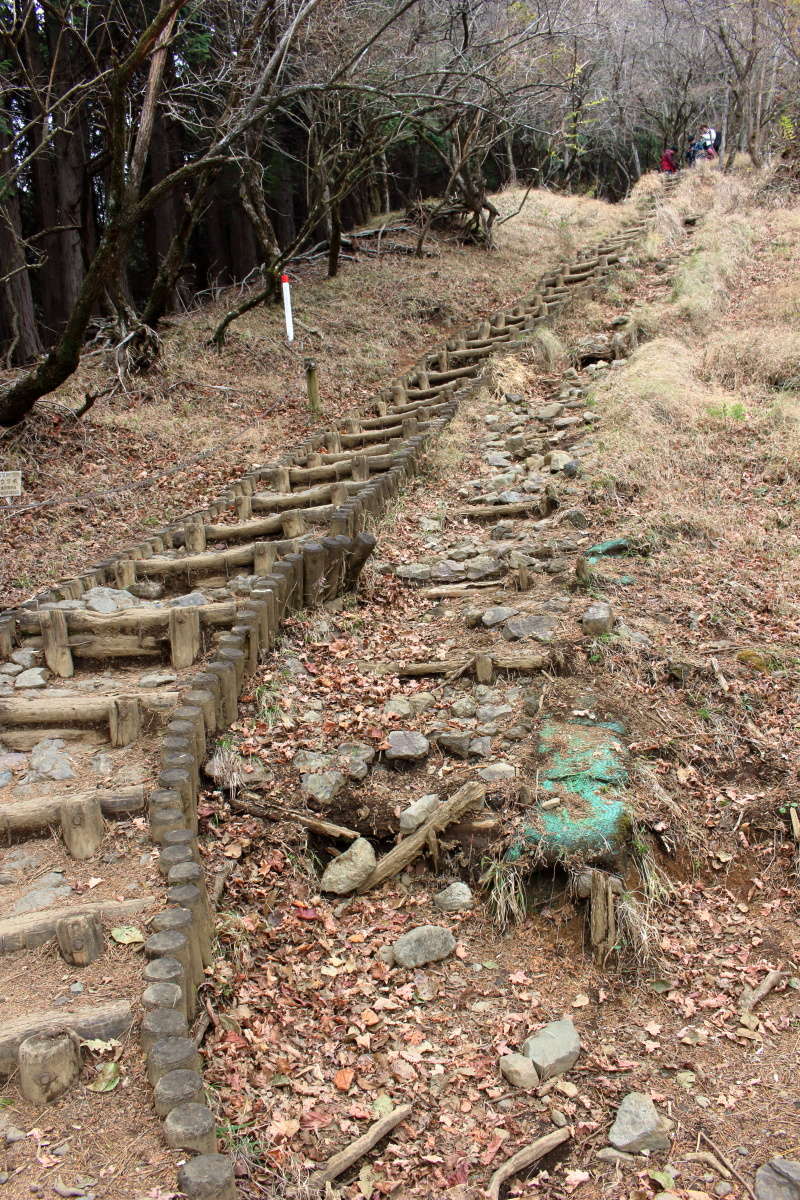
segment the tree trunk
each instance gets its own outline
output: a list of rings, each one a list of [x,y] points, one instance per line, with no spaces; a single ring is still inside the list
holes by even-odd
[[[0,186],[0,276],[8,276],[0,286],[0,321],[8,333],[8,343],[2,350],[7,365],[26,363],[42,353],[42,345],[38,330],[32,296],[30,275],[26,263],[25,251],[21,241],[22,227],[18,189],[13,185],[6,191]],[[9,164],[7,136],[4,131],[8,127],[3,118],[4,110],[0,106],[0,181]]]
[[[341,248],[341,212],[339,203],[334,201],[329,210],[331,232],[330,236],[328,258],[328,277],[332,278],[337,275]]]

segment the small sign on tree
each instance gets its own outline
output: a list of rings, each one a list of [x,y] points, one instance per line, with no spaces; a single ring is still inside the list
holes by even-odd
[[[18,496],[22,493],[22,475],[21,471],[0,471],[0,498],[8,498]]]

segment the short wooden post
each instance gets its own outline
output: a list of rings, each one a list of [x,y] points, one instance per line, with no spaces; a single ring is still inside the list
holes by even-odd
[[[315,360],[307,357],[304,362],[309,409],[312,415],[320,415],[322,410],[321,406],[317,365]]]
[[[250,493],[243,493],[238,496],[236,500],[236,509],[237,517],[242,521],[248,521],[252,516],[252,498]]]
[[[199,613],[194,608],[181,606],[170,609],[169,616],[169,633],[171,660],[172,668],[179,669],[190,666],[199,655],[201,645]]]
[[[113,746],[124,746],[132,744],[137,740],[141,732],[141,716],[140,703],[138,697],[117,696],[111,700],[109,706],[109,717],[110,739]]]
[[[484,684],[489,684],[493,682],[494,676],[494,666],[493,661],[490,655],[477,655],[475,662],[475,671],[477,682]]]
[[[219,1154],[197,1156],[186,1161],[179,1171],[178,1186],[181,1192],[190,1200],[236,1200],[237,1191],[235,1182],[233,1160],[227,1156]]]
[[[38,1107],[51,1103],[64,1093],[78,1078],[81,1066],[80,1043],[78,1036],[70,1030],[59,1033],[34,1035],[25,1039],[21,1044],[18,1051],[19,1087],[26,1099]]]
[[[202,553],[206,548],[206,538],[205,527],[202,521],[194,521],[186,524],[184,537],[186,550],[190,553]]]
[[[407,392],[405,386],[399,382],[391,386],[391,403],[394,408],[404,406],[407,402]]]
[[[47,665],[54,674],[62,678],[71,678],[74,674],[73,656],[69,647],[67,621],[66,614],[61,610],[53,609],[51,610],[42,610],[40,614],[40,623],[44,655]]]
[[[370,478],[370,469],[368,455],[358,454],[360,455],[354,455],[351,461],[352,475],[353,480],[361,482],[366,481]]]
[[[188,1037],[183,1036],[163,1039],[155,1043],[150,1049],[147,1056],[147,1072],[150,1083],[154,1086],[161,1077],[171,1071],[178,1070],[188,1070],[195,1071],[199,1069],[201,1060],[193,1040]]]
[[[0,659],[5,660],[9,659],[13,649],[14,632],[15,624],[13,617],[2,617],[0,620]]]
[[[297,509],[284,512],[281,517],[283,536],[288,539],[300,537],[306,532],[306,522],[302,510]]]
[[[89,796],[78,799],[73,799],[70,803],[62,805],[60,809],[60,820],[65,844],[69,853],[73,858],[84,861],[94,856],[104,836],[104,824],[99,800]]]
[[[198,1071],[176,1070],[163,1075],[157,1082],[154,1089],[154,1105],[158,1116],[165,1117],[174,1108],[180,1105],[190,1103],[201,1103],[205,1095],[203,1081]]]
[[[136,580],[136,572],[135,561],[131,559],[126,558],[118,560],[114,566],[114,578],[116,588],[124,590],[130,587]]]
[[[168,1145],[174,1148],[202,1155],[208,1155],[216,1153],[216,1129],[214,1119],[209,1109],[202,1104],[189,1102],[177,1105],[168,1114],[164,1122],[164,1134]]]
[[[71,965],[80,966],[90,965],[103,951],[104,941],[102,927],[99,917],[94,914],[86,915],[78,914],[73,917],[64,917],[57,922],[56,933],[59,948],[62,958]]]
[[[262,541],[256,541],[254,545],[253,574],[259,576],[265,576],[270,572],[274,564],[277,554],[276,548],[273,542]]]

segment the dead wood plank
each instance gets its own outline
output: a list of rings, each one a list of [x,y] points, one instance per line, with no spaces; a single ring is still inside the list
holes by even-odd
[[[144,789],[142,785],[134,785],[111,791],[94,791],[60,795],[54,794],[15,801],[0,805],[0,833],[7,834],[41,830],[60,823],[60,810],[65,806],[80,807],[88,801],[98,801],[104,815],[113,816],[121,812],[125,814],[141,810],[144,805]]]
[[[538,515],[540,511],[540,498],[537,497],[525,502],[510,504],[503,504],[495,505],[491,504],[470,506],[455,510],[452,515],[457,518],[466,518],[478,520],[529,515],[533,509]]]
[[[27,1038],[34,1035],[55,1033],[70,1029],[83,1039],[98,1038],[105,1040],[122,1036],[132,1026],[133,1016],[131,1005],[127,1000],[118,1000],[90,1007],[79,1008],[71,1012],[62,1008],[36,1012],[0,1023],[0,1077],[7,1077],[15,1071],[19,1046]]]
[[[487,789],[484,784],[472,781],[464,785],[434,811],[431,818],[380,859],[373,872],[358,891],[362,893],[369,891],[400,871],[419,854],[429,841],[454,822],[458,821],[465,813],[474,808],[484,799]]]
[[[321,835],[339,839],[354,840],[361,836],[358,832],[326,820],[311,817],[293,810],[277,806],[271,806],[247,799],[235,797],[228,800],[232,808],[266,820],[278,821],[283,820],[292,821]]]
[[[412,1105],[404,1103],[371,1125],[369,1129],[347,1147],[330,1158],[325,1167],[313,1174],[308,1181],[311,1188],[320,1189],[340,1176],[377,1144],[384,1137],[412,1113]]]
[[[62,918],[80,915],[98,915],[101,919],[114,920],[143,911],[157,903],[154,894],[123,901],[99,901],[71,906],[61,906],[0,920],[0,954],[40,946],[55,937],[57,924]]]

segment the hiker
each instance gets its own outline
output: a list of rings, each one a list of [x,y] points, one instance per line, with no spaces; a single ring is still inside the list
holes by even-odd
[[[676,156],[677,152],[676,148],[666,148],[663,152],[659,164],[659,170],[663,173],[671,174],[678,172],[678,166],[676,160]]]

